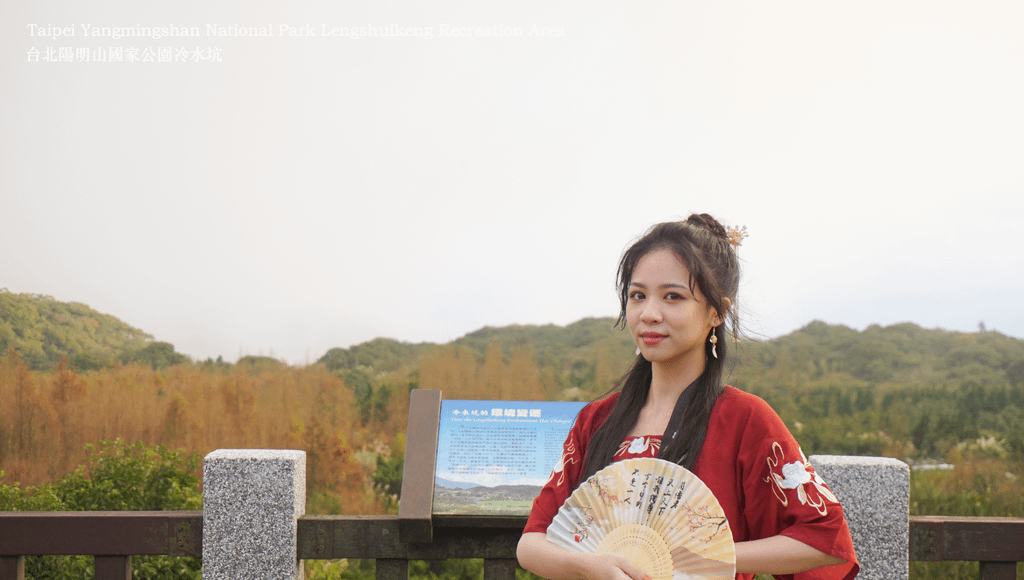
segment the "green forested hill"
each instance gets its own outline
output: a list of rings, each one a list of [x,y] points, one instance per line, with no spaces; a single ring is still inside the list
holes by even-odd
[[[429,349],[438,346],[431,343],[420,343],[414,344],[403,342],[388,338],[378,338],[358,344],[348,348],[332,348],[315,362],[326,365],[329,370],[334,371],[363,369],[368,370],[373,374],[396,371],[403,366],[414,366],[422,353]]]
[[[626,331],[614,329],[615,319],[610,317],[600,318],[585,318],[563,327],[551,324],[542,326],[528,325],[514,325],[506,327],[485,327],[456,340],[455,344],[465,346],[482,353],[490,343],[497,342],[503,346],[507,354],[512,347],[527,344],[532,345],[538,367],[550,364],[559,364],[567,359],[585,359],[596,353],[616,358],[615,362],[627,364],[633,359],[635,345]]]
[[[746,343],[740,349],[740,366],[759,370],[781,368],[792,373],[791,377],[798,382],[831,374],[840,374],[871,383],[931,384],[936,386],[960,384],[965,378],[983,385],[994,385],[1024,378],[1024,341],[993,331],[972,333],[951,332],[939,329],[924,329],[912,323],[902,323],[884,327],[874,325],[861,332],[843,326],[814,321],[793,333],[762,343]]]
[[[730,348],[731,369],[727,379],[760,391],[820,386],[822,382],[837,386],[854,387],[890,385],[943,388],[969,386],[998,387],[1024,383],[1024,341],[994,331],[971,333],[922,328],[910,322],[884,327],[872,326],[861,332],[845,326],[815,321],[789,334],[770,340],[744,340]],[[552,325],[514,325],[500,328],[485,327],[445,345],[427,343],[411,344],[389,339],[376,339],[347,348],[333,348],[317,361],[332,370],[361,369],[371,376],[401,370],[414,371],[423,358],[445,347],[458,348],[482,361],[491,344],[500,345],[506,361],[515,349],[529,346],[537,369],[554,368],[558,373],[575,371],[584,378],[601,362],[613,367],[615,377],[624,372],[634,357],[635,346],[626,331],[614,329],[614,318],[586,318],[564,327]],[[612,385],[581,378],[572,385],[596,396]]]
[[[905,457],[944,457],[957,448],[994,438],[985,451],[995,456],[1024,458],[1024,341],[994,331],[967,333],[922,328],[910,322],[862,330],[816,321],[784,336],[764,341],[744,340],[732,347],[727,382],[766,399],[800,438],[808,453],[872,454]],[[634,358],[634,345],[626,332],[613,329],[614,318],[584,319],[565,327],[520,325],[480,329],[447,345],[409,344],[382,338],[345,349],[332,349],[319,362],[336,372],[369,403],[382,391],[399,385],[439,387],[448,395],[458,396],[467,383],[466,372],[484,381],[496,352],[508,363],[516,351],[529,351],[534,369],[526,375],[537,377],[547,398],[590,400],[608,391]],[[444,367],[452,381],[420,386],[419,371]]]
[[[510,365],[529,375],[535,376],[542,384],[545,398],[588,400],[608,390],[633,360],[635,347],[627,332],[614,330],[614,318],[586,318],[563,327],[554,325],[513,325],[505,327],[485,327],[444,345],[429,343],[409,344],[390,339],[376,339],[347,348],[333,348],[317,361],[338,374],[358,391],[372,390],[383,384],[406,383],[417,387],[420,371],[454,362],[450,358],[458,360],[466,372],[479,376],[495,370],[500,373],[510,373]],[[533,369],[522,369],[523,358],[530,360]]]
[[[457,347],[472,353],[482,360],[491,344],[496,343],[501,347],[507,360],[514,349],[529,345],[534,353],[534,360],[538,366],[571,366],[579,360],[593,362],[595,351],[614,358],[619,363],[626,366],[632,359],[635,346],[627,333],[613,329],[615,318],[586,318],[564,327],[553,325],[513,325],[505,327],[485,327],[457,339],[448,345],[440,345],[433,343],[408,343],[386,338],[379,338],[347,348],[333,348],[317,361],[332,370],[362,368],[374,374],[397,371],[403,365],[415,367],[421,357],[445,346]]]
[[[152,342],[152,336],[123,322],[116,317],[95,311],[85,304],[60,302],[49,296],[12,293],[5,288],[0,288],[0,353],[13,348],[32,370],[48,370],[54,368],[62,357],[67,357],[72,367],[81,370],[86,370],[110,366],[117,362],[140,360],[159,366],[184,362],[188,358],[176,353],[169,343]]]
[[[961,333],[903,323],[886,327],[872,326],[862,331],[815,321],[790,334],[769,341],[741,344],[729,382],[766,399],[812,452],[889,455],[900,457],[943,457],[966,445],[983,445],[991,456],[1024,458],[1024,341],[995,332]]]

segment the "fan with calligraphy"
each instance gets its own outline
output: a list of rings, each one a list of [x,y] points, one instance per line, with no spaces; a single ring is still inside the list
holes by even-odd
[[[735,576],[735,557],[731,531],[723,510],[709,488],[690,471],[677,464],[654,458],[635,458],[616,462],[601,470],[578,487],[563,505],[547,530],[548,540],[569,550],[616,554],[626,558],[656,580],[731,579]]]

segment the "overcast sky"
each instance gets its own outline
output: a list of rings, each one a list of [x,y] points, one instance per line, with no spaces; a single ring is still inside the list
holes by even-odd
[[[985,326],[1024,338],[1024,260],[1019,232],[1024,200],[1024,4],[1017,2],[690,2],[530,0],[504,3],[396,2],[39,2],[8,0],[0,17],[0,288],[80,302],[120,318],[195,358],[264,354],[299,364],[318,359],[326,350],[383,336],[408,341],[446,342],[487,325],[570,323],[583,317],[617,315],[613,276],[621,250],[653,223],[707,211],[729,225],[747,225],[739,303],[749,333],[778,337],[816,319],[858,328],[902,321],[969,332]],[[227,36],[242,29],[269,36]]]

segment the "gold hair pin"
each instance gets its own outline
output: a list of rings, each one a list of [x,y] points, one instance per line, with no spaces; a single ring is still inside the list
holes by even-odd
[[[738,248],[742,243],[743,240],[748,236],[747,232],[747,228],[745,225],[740,228],[732,227],[727,228],[727,240],[734,248]]]

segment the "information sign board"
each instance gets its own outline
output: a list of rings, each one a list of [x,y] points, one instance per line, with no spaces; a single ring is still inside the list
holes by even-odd
[[[495,401],[443,400],[441,404],[434,492],[432,510],[434,514],[483,515],[527,515],[534,499],[547,480],[562,451],[562,446],[577,414],[587,403],[578,402]]]

